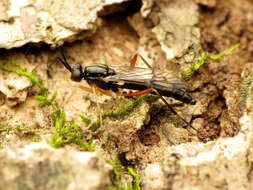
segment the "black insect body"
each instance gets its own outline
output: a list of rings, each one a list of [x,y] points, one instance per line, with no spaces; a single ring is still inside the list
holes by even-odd
[[[113,82],[118,85],[118,88],[137,90],[141,91],[151,89],[155,89],[162,96],[171,97],[180,101],[184,103],[194,105],[196,102],[192,97],[182,90],[185,86],[185,83],[181,82],[170,73],[168,72],[166,73],[159,70],[149,69],[150,68],[136,67],[133,68],[129,67],[118,67],[118,73],[114,75],[103,78],[104,81]],[[137,93],[133,93],[133,95],[139,95],[144,93],[138,92]],[[151,93],[156,94],[155,92],[151,91]]]
[[[103,80],[106,77],[113,76],[111,75],[116,75],[116,72],[112,69],[107,66],[108,65],[100,64],[93,65],[87,66],[84,68],[84,72],[80,69],[78,73],[82,73],[80,74],[82,75],[84,80],[85,80],[90,84],[94,84],[98,87],[104,90],[111,90],[115,92],[119,91],[118,90],[118,85],[113,83],[114,82],[107,82]],[[79,78],[79,76],[76,77]],[[81,68],[80,66],[79,68]]]
[[[90,84],[94,84],[98,87],[104,90],[111,90],[117,92],[119,88],[124,89],[128,89],[141,91],[142,92],[133,93],[129,96],[140,95],[146,93],[150,93],[157,94],[152,90],[149,91],[149,89],[153,89],[157,91],[161,96],[171,97],[180,101],[187,104],[195,104],[196,102],[192,97],[182,90],[185,86],[185,84],[179,80],[169,72],[165,73],[158,70],[147,68],[141,67],[137,67],[115,66],[109,67],[103,64],[96,64],[85,67],[83,72],[82,65],[78,64],[71,68],[66,59],[62,53],[63,58],[57,58],[71,73],[71,80],[79,82],[83,79],[86,80]]]
[[[194,127],[180,116],[176,112],[167,102],[162,96],[171,97],[180,101],[184,103],[193,105],[197,103],[192,97],[182,90],[185,88],[185,83],[179,80],[170,72],[164,72],[155,69],[150,66],[143,57],[139,55],[135,55],[131,62],[131,66],[108,66],[104,64],[97,64],[86,66],[83,71],[81,64],[78,64],[72,67],[69,65],[62,51],[62,58],[58,57],[58,59],[71,73],[71,79],[74,81],[79,82],[83,79],[87,81],[90,85],[95,85],[101,89],[106,90],[111,90],[116,92],[120,89],[126,89],[137,90],[138,92],[131,93],[126,96],[136,96],[148,93],[159,95],[162,100],[174,114],[178,115],[185,123],[193,129],[198,132]],[[148,67],[149,68],[139,67],[135,67],[137,56],[139,56]]]

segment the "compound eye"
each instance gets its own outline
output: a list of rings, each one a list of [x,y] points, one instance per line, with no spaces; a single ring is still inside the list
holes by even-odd
[[[75,66],[71,68],[71,78],[73,81],[80,82],[82,80],[83,76],[82,66],[79,64],[75,65]]]

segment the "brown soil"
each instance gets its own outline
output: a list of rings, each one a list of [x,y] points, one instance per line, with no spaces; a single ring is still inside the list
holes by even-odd
[[[200,5],[200,18],[199,26],[202,30],[201,35],[201,43],[203,50],[209,52],[214,55],[220,52],[230,48],[235,44],[239,44],[239,48],[230,55],[224,58],[217,63],[211,61],[207,68],[210,75],[210,80],[203,85],[215,85],[215,92],[218,92],[218,96],[216,96],[214,100],[210,102],[207,112],[204,117],[205,121],[206,121],[201,131],[201,133],[204,143],[208,140],[212,140],[220,136],[233,136],[238,133],[240,128],[238,122],[240,115],[239,104],[241,100],[240,95],[241,73],[246,63],[253,61],[253,22],[252,18],[253,4],[249,1],[237,1],[235,0],[231,1],[217,1],[215,6],[211,7]]]

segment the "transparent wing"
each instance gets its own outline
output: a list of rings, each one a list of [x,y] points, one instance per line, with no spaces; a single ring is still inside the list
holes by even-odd
[[[113,69],[116,71],[116,75],[109,76],[104,78],[104,79],[106,82],[111,81],[119,83],[126,82],[136,84],[149,84],[153,76],[152,71],[150,69],[142,67],[136,67],[132,68],[128,66],[111,66],[109,67]]]
[[[170,88],[180,89],[185,88],[186,84],[178,79],[173,73],[168,71],[169,72],[163,72],[159,70],[153,70],[153,74],[152,83],[158,85],[159,85]]]
[[[107,82],[112,81],[116,83],[125,83],[123,82],[135,84],[140,84],[152,87],[153,84],[160,85],[167,88],[174,89],[172,88],[180,89],[185,88],[185,83],[176,78],[176,76],[171,72],[163,72],[159,70],[142,67],[134,67],[134,68],[127,66],[109,66],[116,71],[116,75],[106,77],[103,79]]]

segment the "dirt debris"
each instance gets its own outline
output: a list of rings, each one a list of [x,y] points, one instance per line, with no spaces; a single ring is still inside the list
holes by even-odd
[[[219,136],[233,136],[238,133],[240,128],[238,123],[240,115],[239,111],[241,78],[240,75],[246,63],[253,60],[251,48],[253,27],[253,22],[251,14],[253,9],[253,5],[246,1],[240,5],[237,1],[232,1],[228,2],[220,2],[215,4],[215,6],[207,7],[200,7],[200,20],[199,25],[202,31],[201,34],[201,43],[204,50],[209,52],[215,54],[231,47],[238,42],[240,47],[235,52],[217,63],[211,61],[208,65],[208,71],[210,72],[211,76],[210,80],[205,82],[216,86],[217,90],[216,91],[219,95],[209,106],[208,113],[217,113],[215,117],[211,116],[221,128]],[[218,114],[217,110],[221,110],[223,111]]]

